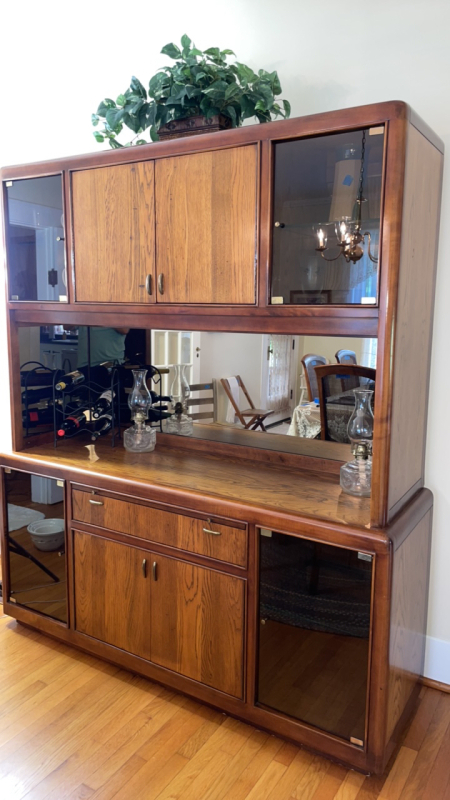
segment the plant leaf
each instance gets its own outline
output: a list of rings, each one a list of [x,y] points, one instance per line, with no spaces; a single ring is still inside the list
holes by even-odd
[[[159,141],[159,137],[155,126],[154,125],[150,127],[150,137],[153,142]]]
[[[287,118],[291,117],[290,116],[291,110],[291,105],[288,100],[283,100],[281,101],[283,104],[286,117]]]
[[[99,116],[96,114],[91,114],[91,122],[93,126],[97,126],[99,121]]]
[[[93,134],[97,142],[101,143],[104,142],[105,138],[100,132],[96,131],[92,133]]]
[[[123,107],[126,103],[126,98],[124,94],[121,94],[117,97],[116,102],[117,106],[119,106]]]
[[[109,140],[110,147],[114,149],[117,149],[123,147],[123,145],[115,139],[111,138]]]
[[[169,56],[170,58],[175,59],[179,58],[181,56],[181,52],[179,48],[173,43],[169,43],[162,48],[161,53]]]
[[[201,56],[203,55],[203,52],[198,49],[194,47],[194,48],[191,49],[188,54],[190,57]]]
[[[147,94],[145,89],[141,82],[133,75],[132,77],[130,85],[131,90],[139,96],[145,99],[147,98]]]
[[[192,42],[192,41],[185,33],[181,38],[181,43],[183,48],[188,50],[188,52],[191,46]]]

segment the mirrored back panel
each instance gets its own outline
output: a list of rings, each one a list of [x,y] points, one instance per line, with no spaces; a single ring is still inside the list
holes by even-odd
[[[53,431],[55,404],[58,421],[63,411],[78,418],[78,410],[89,418],[100,396],[111,387],[111,365],[116,365],[120,383],[119,397],[121,426],[130,424],[129,398],[133,385],[133,367],[148,366],[147,379],[153,402],[148,423],[162,432],[177,436],[173,423],[176,400],[183,402],[183,413],[191,421],[188,435],[194,438],[288,453],[303,453],[305,440],[311,443],[324,437],[331,443],[348,443],[347,424],[354,407],[354,389],[356,379],[346,374],[339,375],[337,388],[320,408],[318,383],[315,368],[320,365],[347,364],[349,373],[362,366],[376,367],[377,339],[285,335],[111,328],[55,325],[19,328],[19,343],[23,429],[26,436]],[[73,371],[80,373],[69,397],[54,391],[54,383]],[[327,436],[323,437],[322,412],[327,411]],[[83,436],[90,433],[90,427],[82,420]],[[107,398],[102,398],[103,413],[108,415]],[[174,378],[183,372],[183,386]]]

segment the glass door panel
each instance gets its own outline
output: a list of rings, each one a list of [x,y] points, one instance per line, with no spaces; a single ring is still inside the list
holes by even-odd
[[[277,143],[274,147],[274,193],[271,303],[295,304],[377,304],[377,294],[384,131],[381,127]]]
[[[9,300],[67,302],[67,283],[65,261],[62,182],[61,174],[47,177],[9,181],[5,181],[9,288]]]
[[[366,703],[368,671],[372,569],[372,557],[367,554],[323,544],[262,529],[260,533],[260,604],[259,667],[257,695],[258,703],[362,746],[365,738]]]
[[[10,601],[60,621],[67,622],[67,596],[64,525],[64,487],[62,481],[14,470],[9,471],[4,473],[7,508],[7,536],[10,582]]]

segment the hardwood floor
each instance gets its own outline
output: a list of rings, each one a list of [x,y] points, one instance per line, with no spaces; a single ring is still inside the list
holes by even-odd
[[[397,800],[450,800],[450,695],[424,686],[411,724],[385,775],[380,778],[363,776],[235,720],[116,667],[57,643],[2,616],[0,620],[0,797],[4,800],[217,800]]]

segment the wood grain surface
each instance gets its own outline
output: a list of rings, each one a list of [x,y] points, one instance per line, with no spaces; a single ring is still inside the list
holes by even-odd
[[[74,536],[75,627],[76,630],[144,658],[150,659],[150,569],[144,574],[142,567],[144,560],[149,561],[149,553],[98,537],[75,531]]]
[[[363,527],[369,523],[370,499],[353,497],[342,492],[337,476],[304,470],[297,470],[271,465],[258,464],[256,469],[250,461],[226,459],[220,457],[192,454],[167,448],[158,449],[144,456],[128,452],[122,447],[111,448],[109,441],[100,440],[95,447],[100,459],[94,463],[89,461],[88,453],[81,438],[71,440],[55,450],[52,444],[43,444],[35,448],[29,448],[23,455],[26,465],[28,458],[34,464],[44,464],[59,469],[73,468],[75,474],[89,476],[89,483],[95,480],[95,476],[104,476],[118,479],[123,489],[154,484],[158,486],[172,487],[188,493],[193,492],[199,495],[208,495],[252,505],[262,509],[270,509]]]
[[[255,304],[256,253],[257,146],[250,145],[164,159],[157,162],[155,175],[156,197],[156,240],[157,244],[156,271],[164,279],[164,291],[157,294],[157,303],[206,303]]]
[[[123,500],[112,498],[96,493],[95,497],[90,493],[74,489],[72,493],[72,507],[73,519],[112,530],[129,534],[141,538],[241,566],[245,568],[247,561],[247,530],[226,525],[214,521],[180,515]],[[92,505],[91,500],[102,503],[102,505]],[[214,533],[206,532],[213,529]]]
[[[387,727],[387,740],[389,740],[414,688],[423,672],[425,653],[425,639],[427,618],[431,525],[432,515],[429,511],[395,553],[393,567],[391,604],[392,608],[389,659],[390,670],[389,679]]]
[[[155,663],[231,695],[239,698],[243,696],[245,582],[241,579],[179,560],[168,558],[159,555],[154,558],[155,572],[151,585],[152,591],[151,616],[151,660]]]
[[[447,800],[450,793],[448,758],[450,747],[450,696],[424,686],[407,734],[382,776],[364,776],[236,720],[110,664],[56,642],[3,616],[0,620],[0,709],[3,717],[0,735],[0,777],[3,795],[20,800],[113,800],[162,800],[169,797],[186,800],[292,800]]]
[[[146,276],[151,275],[154,281],[155,226],[154,217],[154,165],[152,161],[76,172],[72,173],[72,191],[75,281],[76,300],[89,302],[144,303],[154,302],[154,295],[149,295],[146,289]]]
[[[394,347],[395,370],[393,384],[390,436],[389,493],[388,499],[389,517],[393,515],[409,490],[423,485],[432,331],[443,160],[442,154],[412,126],[408,129],[400,265]]]

